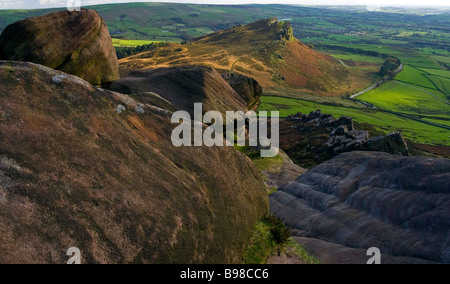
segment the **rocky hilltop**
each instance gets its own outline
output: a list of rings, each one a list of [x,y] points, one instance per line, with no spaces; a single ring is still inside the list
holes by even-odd
[[[292,228],[295,238],[324,263],[365,263],[368,259],[365,251],[371,247],[378,247],[384,255],[384,263],[424,263],[431,262],[450,263],[450,187],[448,183],[450,179],[450,160],[419,157],[406,157],[377,152],[353,152],[343,154],[314,168],[298,178],[295,182],[287,183],[270,196],[271,211]]]
[[[213,110],[222,112],[224,115],[226,111],[240,110],[245,111],[250,104],[258,101],[261,94],[245,88],[253,87],[253,81],[246,79],[248,81],[235,82],[234,86],[241,94],[237,93],[222,77],[215,69],[207,67],[189,66],[179,66],[181,67],[161,68],[154,70],[137,70],[132,72],[126,77],[113,82],[110,89],[116,91],[146,99],[154,98],[156,94],[163,99],[166,104],[169,103],[169,107],[178,110],[186,110],[193,116],[194,102],[203,103],[203,111],[205,112]],[[165,107],[164,103],[158,105]]]
[[[5,28],[0,37],[0,60],[28,61],[40,64],[80,77],[93,84],[98,85],[107,84],[119,78],[117,57],[107,26],[101,17],[93,10],[82,9],[79,13],[66,11],[56,12],[43,16],[26,19],[12,24]]]
[[[335,119],[331,114],[322,113],[320,109],[306,114],[298,113],[293,115],[289,115],[280,125],[280,146],[296,163],[302,166],[310,167],[316,165],[342,153],[361,150],[368,151],[376,151],[408,156],[410,154],[407,143],[400,132],[393,132],[386,135],[378,135],[371,138],[368,130],[358,130],[352,117],[344,116]]]
[[[174,125],[170,123],[171,112],[135,100],[125,95],[94,87],[82,79],[37,64],[0,61],[0,197],[0,263],[65,263],[67,249],[74,246],[81,250],[84,263],[234,263],[239,261],[252,229],[257,220],[268,211],[268,197],[258,171],[247,157],[228,147],[174,147],[169,138]]]
[[[123,77],[134,70],[145,69],[154,69],[186,65],[205,66],[214,68],[221,73],[232,73],[244,75],[255,79],[264,88],[281,87],[295,88],[316,94],[339,95],[350,93],[354,90],[362,89],[365,85],[355,85],[363,76],[356,74],[332,57],[313,50],[294,37],[289,22],[279,21],[275,18],[269,18],[245,25],[238,25],[230,29],[206,35],[186,44],[172,44],[135,55],[120,60],[120,70]]]
[[[260,99],[263,93],[263,89],[259,82],[253,78],[239,74],[235,73],[226,73],[222,75],[223,79],[243,98],[247,105],[246,105],[248,109],[257,109],[260,104]]]

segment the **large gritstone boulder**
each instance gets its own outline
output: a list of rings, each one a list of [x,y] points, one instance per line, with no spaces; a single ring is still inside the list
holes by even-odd
[[[0,38],[0,60],[24,61],[36,63],[80,77],[93,84],[98,85],[107,84],[119,78],[117,56],[106,24],[96,11],[83,9],[78,12],[61,11],[38,17],[31,18],[16,22],[5,28]]]

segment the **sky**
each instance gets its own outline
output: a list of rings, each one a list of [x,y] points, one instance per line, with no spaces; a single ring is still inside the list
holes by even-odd
[[[80,1],[81,6],[86,6],[98,4],[116,3],[135,2],[170,2],[185,3],[208,4],[272,4],[311,5],[360,5],[377,7],[384,6],[404,6],[408,7],[413,6],[443,6],[450,7],[450,0],[364,0],[159,0],[155,1],[147,0],[0,0],[0,10],[5,9],[34,9],[60,7],[66,7],[68,2]]]

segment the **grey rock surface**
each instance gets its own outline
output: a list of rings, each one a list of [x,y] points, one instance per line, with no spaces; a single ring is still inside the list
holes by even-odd
[[[450,239],[450,160],[421,157],[410,157],[398,156],[380,152],[363,152],[355,151],[342,154],[314,168],[298,178],[295,182],[287,183],[270,196],[271,212],[281,218],[292,229],[295,236],[317,239],[352,248],[366,249],[370,247],[378,247],[382,253],[400,257],[406,257],[450,264],[449,252]]]

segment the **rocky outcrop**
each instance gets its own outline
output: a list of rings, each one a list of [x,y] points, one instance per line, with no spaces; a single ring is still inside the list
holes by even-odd
[[[371,247],[378,247],[383,254],[402,258],[392,258],[389,262],[412,263],[437,262],[450,263],[450,188],[448,182],[450,178],[450,160],[421,157],[406,157],[377,152],[356,152],[343,154],[309,171],[294,182],[288,183],[270,196],[271,211],[288,225],[297,239],[313,252],[319,252],[330,262],[339,262],[340,257],[354,263],[364,263],[370,258],[366,256],[366,250]],[[330,247],[336,248],[326,254]]]
[[[408,147],[406,142],[403,136],[400,132],[396,131],[398,132],[393,132],[386,135],[386,139],[388,146],[389,144],[390,151],[391,153],[399,155],[406,155],[406,157],[409,153]]]
[[[227,73],[222,75],[225,81],[242,97],[246,103],[248,109],[254,109],[258,107],[260,103],[260,99],[262,95],[262,88],[260,84],[253,78],[235,73]]]
[[[241,74],[255,79],[264,88],[290,87],[303,89],[301,91],[317,95],[323,95],[351,93],[353,88],[359,89],[364,87],[357,84],[349,89],[350,83],[355,77],[351,69],[344,66],[334,58],[311,49],[293,36],[292,28],[288,22],[270,18],[251,23],[244,26],[237,25],[230,29],[208,34],[198,38],[188,44],[172,44],[128,57],[120,60],[120,70],[122,75],[134,70],[143,69],[152,69],[168,67],[192,65],[213,67],[221,73],[231,72]]]
[[[93,84],[98,85],[107,84],[119,78],[118,63],[116,54],[107,26],[100,16],[93,10],[82,9],[78,12],[61,11],[38,17],[26,19],[9,25],[2,33],[0,39],[0,59],[5,60],[24,61],[37,63],[80,77]]]
[[[170,123],[171,112],[133,99],[126,95],[94,87],[81,79],[37,64],[0,61],[0,263],[64,263],[69,259],[66,255],[68,247],[80,248],[83,263],[231,263],[240,262],[254,225],[268,210],[268,196],[259,173],[250,159],[229,147],[174,147],[169,136],[176,125]]]
[[[361,150],[386,152],[399,155],[409,155],[407,143],[400,132],[393,132],[383,136],[378,136],[371,138],[368,131],[355,129],[354,123],[351,117],[344,116],[337,119],[329,114],[323,114],[320,110],[316,110],[307,115],[300,113],[293,115],[289,115],[284,123],[282,123],[280,132],[281,138],[281,148],[286,151],[293,160],[303,166],[315,165],[331,158],[345,152],[357,151]],[[304,165],[300,163],[307,161],[312,156],[313,161],[318,162]]]
[[[385,137],[381,136],[375,136],[377,137],[373,137],[367,140],[365,148],[368,151],[373,151],[388,152],[391,150],[390,149]]]
[[[247,103],[221,76],[215,69],[207,67],[184,66],[180,67],[162,68],[154,70],[140,70],[131,72],[128,76],[117,81],[113,82],[110,89],[116,91],[132,95],[150,92],[156,93],[171,104],[175,109],[188,111],[192,117],[194,108],[194,103],[203,103],[203,113],[212,110],[221,112],[241,110],[245,112],[247,108]]]

